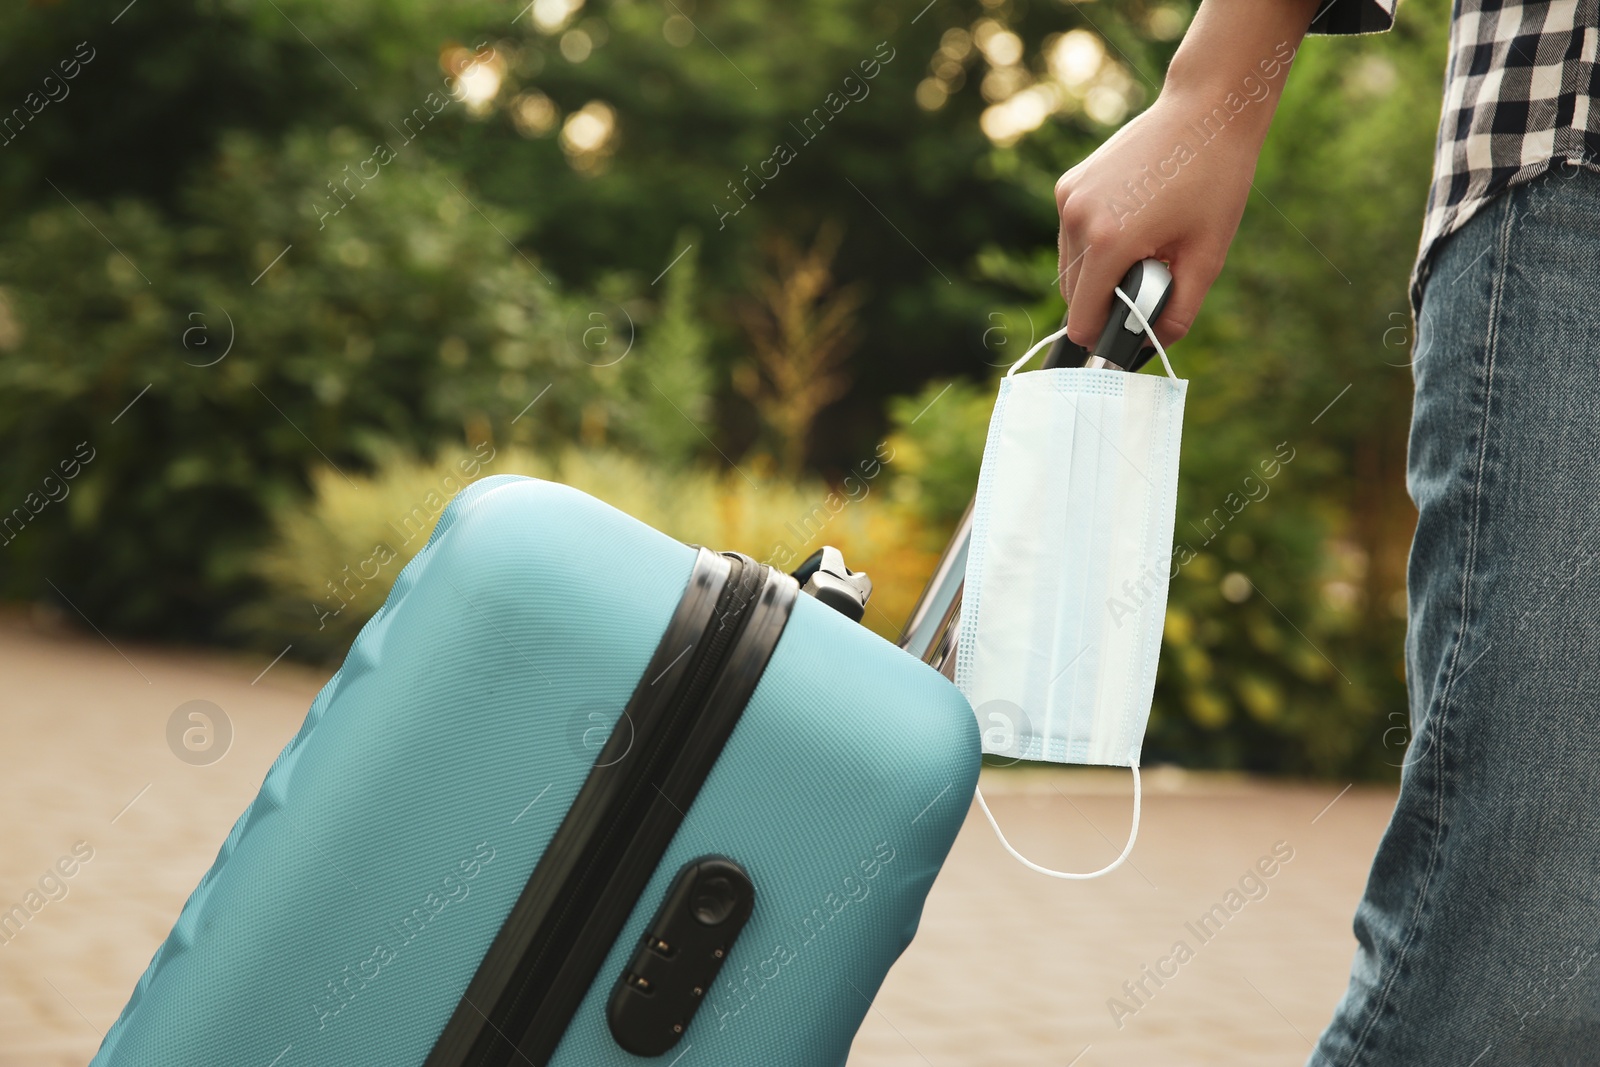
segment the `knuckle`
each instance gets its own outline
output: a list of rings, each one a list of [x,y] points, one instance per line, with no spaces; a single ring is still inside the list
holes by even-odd
[[[1075,236],[1080,234],[1093,225],[1093,215],[1088,204],[1081,198],[1067,201],[1060,210],[1062,229]]]
[[[1085,250],[1092,249],[1116,259],[1113,254],[1116,250],[1121,235],[1115,226],[1097,222],[1093,222],[1082,231],[1082,242]]]
[[[1083,236],[1083,232],[1090,221],[1087,212],[1070,199],[1061,211],[1061,233],[1067,235],[1071,243],[1078,243]]]
[[[1109,251],[1116,245],[1121,235],[1121,231],[1115,220],[1107,213],[1103,211],[1085,210],[1078,231],[1085,246],[1098,248]]]
[[[1073,182],[1071,172],[1062,174],[1054,184],[1054,196],[1059,211],[1063,211],[1069,199]]]

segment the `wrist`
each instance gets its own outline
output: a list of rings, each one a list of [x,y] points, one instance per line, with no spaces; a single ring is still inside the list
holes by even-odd
[[[1208,114],[1219,107],[1264,135],[1278,101],[1291,64],[1315,12],[1315,0],[1205,0],[1170,64],[1160,96],[1181,113]]]
[[[1190,74],[1173,65],[1157,101],[1178,121],[1211,125],[1218,123],[1248,132],[1259,141],[1264,138],[1276,111],[1292,51],[1286,44],[1281,56],[1270,53],[1256,64]]]

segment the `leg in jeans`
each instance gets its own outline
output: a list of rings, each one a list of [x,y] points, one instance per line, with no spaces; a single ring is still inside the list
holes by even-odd
[[[1355,921],[1358,948],[1347,991],[1310,1061],[1313,1067],[1493,1067],[1600,1063],[1600,174],[1559,166],[1551,174],[1500,196],[1443,245],[1424,293],[1414,368],[1416,389],[1407,485],[1420,513],[1409,566],[1408,682],[1413,732],[1396,810],[1380,844]]]

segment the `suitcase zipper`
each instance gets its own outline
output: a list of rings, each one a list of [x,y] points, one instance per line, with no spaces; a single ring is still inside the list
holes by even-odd
[[[736,723],[775,646],[798,592],[794,581],[746,557],[700,550],[684,595],[647,668],[574,801],[426,1061],[424,1067],[500,1067],[513,1064],[545,1067]]]

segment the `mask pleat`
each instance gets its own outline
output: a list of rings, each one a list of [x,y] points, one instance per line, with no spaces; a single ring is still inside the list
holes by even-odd
[[[1018,374],[1003,383],[980,476],[967,574],[957,680],[983,720],[985,751],[1053,762],[1135,766],[1147,722],[1164,619],[1176,490],[1177,449],[1186,382],[1114,371],[1062,369]]]

